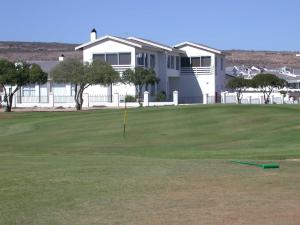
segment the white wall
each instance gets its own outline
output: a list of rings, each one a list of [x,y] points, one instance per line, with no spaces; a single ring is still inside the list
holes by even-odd
[[[226,90],[226,78],[225,80],[226,71],[225,73],[226,63],[225,56],[221,55],[216,55],[215,59],[216,61],[216,68],[215,66],[216,74],[216,92],[221,93],[221,92]],[[221,62],[223,58],[223,69],[222,67]]]
[[[212,74],[203,75],[187,74],[181,74],[180,79],[179,92],[179,96],[180,98],[185,97],[190,97],[194,102],[204,98],[207,95],[211,96],[215,96],[216,88],[216,75],[215,60],[216,56],[214,53],[204,50],[190,46],[186,45],[180,48],[180,50],[182,50],[186,52],[187,57],[192,57],[211,56],[211,65],[213,72]]]

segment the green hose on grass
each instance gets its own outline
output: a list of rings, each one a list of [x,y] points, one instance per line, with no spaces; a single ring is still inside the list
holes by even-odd
[[[259,167],[263,169],[269,169],[280,168],[279,164],[271,163],[273,164],[259,164],[254,162],[236,161],[232,161],[230,162],[244,165],[249,165]]]

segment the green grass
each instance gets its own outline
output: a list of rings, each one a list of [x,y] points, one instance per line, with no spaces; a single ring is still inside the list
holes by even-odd
[[[0,121],[0,132],[1,154],[50,155],[103,154],[110,155],[135,156],[161,158],[186,159],[222,159],[226,158],[275,159],[295,158],[300,156],[299,146],[300,116],[300,107],[295,106],[192,106],[194,107],[130,109],[128,113],[128,122],[126,138],[123,138],[123,110],[102,110],[85,112],[13,113]]]
[[[300,220],[298,213],[300,209],[299,201],[300,173],[299,162],[279,161],[288,158],[300,158],[300,107],[283,105],[257,106],[217,105],[213,106],[194,106],[128,109],[127,137],[123,138],[123,111],[110,109],[80,112],[32,112],[0,114],[0,225],[19,224],[41,225],[52,224],[202,224],[214,224],[231,223],[242,214],[244,224],[256,214],[256,224],[299,224]],[[281,163],[281,169],[268,171],[229,163],[230,159],[245,159]],[[266,215],[272,217],[273,213],[282,217],[266,220]],[[281,214],[287,206],[289,213]]]

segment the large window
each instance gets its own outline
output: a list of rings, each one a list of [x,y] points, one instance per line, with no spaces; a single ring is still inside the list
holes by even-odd
[[[94,54],[93,57],[93,62],[95,60],[99,60],[105,62],[105,54]]]
[[[136,55],[137,65],[144,66],[145,61],[144,63],[145,60],[144,59],[144,54],[142,53],[137,53]]]
[[[171,55],[169,55],[168,58],[167,65],[168,69],[175,69],[175,56]]]
[[[130,65],[131,63],[131,53],[109,53],[105,54],[93,54],[93,60],[99,60],[105,62],[106,62],[111,65]]]
[[[130,65],[131,63],[131,53],[119,53],[119,65]]]
[[[191,59],[191,63],[192,67],[200,67],[200,57],[192,57]]]
[[[152,54],[150,56],[150,68],[154,69],[155,67],[155,62],[156,64],[155,60],[155,56],[156,55]]]
[[[181,57],[181,67],[211,67],[211,56],[203,56],[201,57]],[[177,65],[176,66],[177,68]]]
[[[201,57],[201,66],[204,67],[210,67],[211,65],[211,57],[209,56],[204,56],[206,57]]]
[[[188,57],[181,57],[181,67],[191,67],[190,60],[190,58]]]
[[[118,65],[118,54],[106,54],[106,62],[111,65]]]

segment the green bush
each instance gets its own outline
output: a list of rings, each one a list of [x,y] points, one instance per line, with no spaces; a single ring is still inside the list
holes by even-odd
[[[136,98],[134,96],[128,95],[125,97],[125,101],[128,102],[136,102]]]
[[[155,97],[155,99],[157,102],[161,102],[166,101],[166,99],[167,97],[165,92],[164,91],[160,91],[162,92],[157,93]]]

